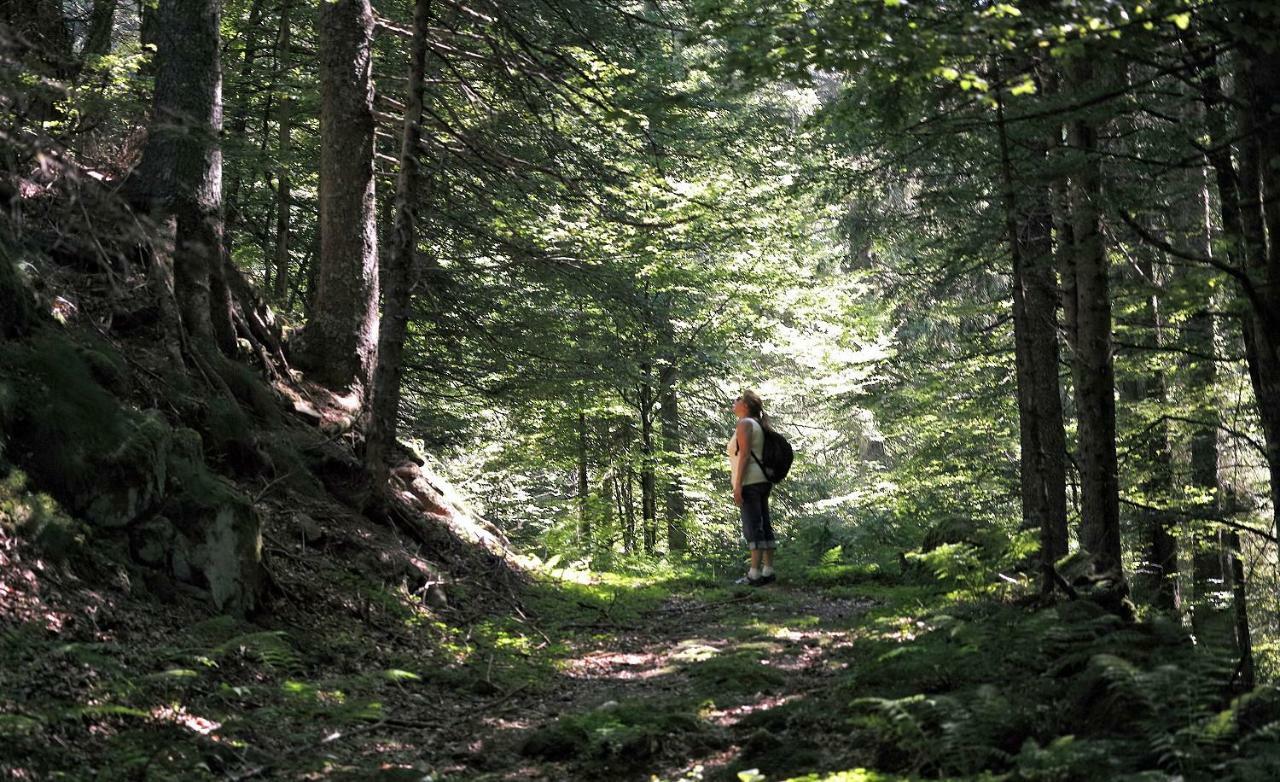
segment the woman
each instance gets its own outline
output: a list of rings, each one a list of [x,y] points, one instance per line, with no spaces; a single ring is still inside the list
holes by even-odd
[[[751,563],[747,576],[737,582],[758,586],[774,582],[776,577],[773,568],[773,557],[776,541],[769,514],[768,499],[772,485],[765,476],[759,460],[763,457],[764,429],[769,427],[768,418],[764,413],[761,399],[754,391],[746,390],[734,401],[733,410],[738,419],[734,433],[727,446],[732,482],[734,502],[739,507],[743,533],[750,551]]]

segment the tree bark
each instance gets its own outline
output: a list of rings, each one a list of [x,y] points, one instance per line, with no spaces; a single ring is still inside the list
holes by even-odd
[[[154,116],[135,185],[158,223],[174,218],[175,234],[172,263],[175,295],[182,325],[196,349],[204,350],[216,345],[228,354],[234,350],[234,333],[231,326],[229,303],[223,272],[222,155],[218,137],[222,126],[220,47],[219,27],[221,6],[219,0],[162,0],[158,10]]]
[[[375,493],[380,493],[386,488],[389,470],[388,457],[395,444],[403,370],[402,360],[414,293],[417,242],[415,207],[420,179],[418,149],[422,134],[421,122],[424,111],[424,89],[430,0],[416,0],[414,15],[407,97],[395,200],[392,238],[386,260],[383,316],[380,327],[376,369],[373,381],[366,445],[366,463]]]
[[[272,297],[277,307],[286,307],[289,288],[289,271],[292,191],[290,173],[291,130],[293,103],[290,86],[285,85],[279,102],[278,117],[278,146],[277,157],[280,162],[277,173],[276,235]],[[287,71],[286,63],[291,45],[291,0],[284,0],[281,7],[279,33],[277,41],[277,65],[276,80],[278,86],[285,81],[284,75]]]
[[[1255,32],[1267,28],[1271,19],[1258,13],[1261,4],[1245,4],[1241,22],[1246,31],[1238,40],[1241,53],[1236,84],[1237,97],[1245,101],[1239,116],[1239,184],[1238,203],[1245,265],[1254,291],[1251,316],[1246,318],[1244,333],[1250,375],[1263,428],[1270,480],[1273,529],[1280,534],[1280,169],[1280,72],[1280,50],[1258,44]]]
[[[320,4],[318,16],[321,90],[320,229],[321,246],[310,319],[302,336],[299,357],[315,379],[362,401],[369,388],[377,350],[379,282],[375,201],[372,59],[373,15],[369,0],[335,0]]]
[[[642,531],[644,553],[651,555],[655,552],[657,535],[656,507],[657,503],[654,431],[654,394],[652,378],[652,365],[646,362],[642,367],[642,384],[639,395],[640,407],[641,441],[641,489]]]
[[[1013,273],[1013,316],[1015,340],[1015,363],[1020,432],[1020,482],[1024,528],[1040,530],[1042,587],[1046,593],[1053,589],[1053,564],[1067,552],[1065,433],[1058,377],[1057,304],[1053,271],[1052,220],[1047,185],[1035,184],[1021,192],[1016,183],[1002,96],[997,95],[997,119],[1006,223]],[[1030,145],[1035,151],[1032,163],[1044,163],[1045,146]]]
[[[90,17],[90,23],[85,45],[80,54],[81,66],[90,58],[103,56],[110,53],[111,48],[115,14],[117,9],[118,0],[94,0]]]
[[[1078,436],[1081,479],[1081,545],[1093,557],[1098,570],[1122,575],[1115,411],[1111,305],[1107,254],[1101,228],[1100,211],[1102,181],[1097,150],[1097,130],[1090,119],[1076,116],[1069,124],[1069,143],[1082,157],[1070,180],[1070,201],[1072,217],[1076,307],[1076,347],[1073,365],[1078,413]],[[1093,64],[1085,55],[1069,64],[1072,87],[1078,90],[1096,89]]]
[[[671,553],[688,549],[688,534],[685,528],[686,506],[680,468],[681,453],[682,449],[679,420],[677,379],[678,372],[673,355],[659,372],[662,445],[667,467],[667,479],[665,497],[665,514],[668,549]]]
[[[1196,633],[1208,643],[1224,647],[1234,646],[1239,658],[1242,681],[1251,689],[1254,673],[1243,566],[1239,551],[1239,536],[1234,530],[1213,528],[1196,536],[1192,565],[1197,601],[1192,617]],[[1206,157],[1219,193],[1217,201],[1224,237],[1226,264],[1241,269],[1248,267],[1246,257],[1260,249],[1260,235],[1251,235],[1247,225],[1257,231],[1257,221],[1246,222],[1241,199],[1241,180],[1233,161],[1224,111],[1226,104],[1214,59],[1211,55],[1200,81],[1205,107],[1205,116],[1210,138]],[[1191,447],[1193,485],[1209,490],[1212,499],[1207,513],[1215,518],[1227,509],[1220,475],[1218,442],[1220,415],[1211,395],[1202,413],[1205,423],[1194,433]],[[1205,307],[1189,324],[1189,339],[1198,355],[1216,356],[1216,324],[1211,313],[1214,303],[1211,295],[1206,298]],[[1266,303],[1247,287],[1242,292],[1247,307],[1242,319],[1242,334],[1247,356],[1254,352],[1249,332],[1253,325],[1267,318],[1258,312]],[[1214,256],[1207,182],[1201,193],[1204,215],[1199,250],[1206,259]],[[1192,386],[1211,389],[1218,369],[1213,361],[1201,359],[1193,367]],[[1272,465],[1271,482],[1273,497],[1276,491],[1277,471]],[[1248,357],[1251,375],[1255,375],[1255,357]],[[1242,164],[1249,159],[1242,155]]]
[[[1135,581],[1152,605],[1173,613],[1179,606],[1177,545],[1171,529],[1174,520],[1170,513],[1153,507],[1169,499],[1173,490],[1172,451],[1168,420],[1163,417],[1143,425],[1132,451],[1132,457],[1140,462],[1139,468],[1143,473],[1140,488],[1144,496],[1155,499],[1138,512],[1145,548]],[[1158,355],[1164,346],[1162,314],[1155,280],[1156,270],[1149,258],[1141,257],[1136,262],[1138,273],[1132,284],[1151,288],[1143,294],[1141,306],[1133,319],[1142,333],[1140,344],[1147,355]],[[1132,403],[1144,403],[1158,411],[1167,409],[1167,380],[1162,369],[1148,371],[1138,370],[1138,374],[1120,385],[1121,397]]]
[[[585,546],[590,545],[592,538],[592,528],[589,510],[589,498],[587,428],[585,411],[581,409],[583,402],[580,393],[579,398],[579,409],[577,417],[577,452],[576,456],[577,480],[577,492],[579,543]]]

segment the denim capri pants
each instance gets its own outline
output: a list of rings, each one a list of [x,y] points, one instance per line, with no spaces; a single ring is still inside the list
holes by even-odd
[[[771,523],[768,500],[772,487],[772,483],[764,482],[745,485],[742,488],[742,502],[740,509],[743,536],[747,542],[749,549],[776,549],[775,535]]]

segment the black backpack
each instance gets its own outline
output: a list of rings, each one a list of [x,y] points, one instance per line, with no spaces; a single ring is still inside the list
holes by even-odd
[[[768,481],[772,484],[780,483],[787,475],[792,465],[794,456],[793,448],[785,437],[775,431],[771,431],[762,427],[763,435],[762,458],[756,457],[753,450],[752,456],[760,467]]]

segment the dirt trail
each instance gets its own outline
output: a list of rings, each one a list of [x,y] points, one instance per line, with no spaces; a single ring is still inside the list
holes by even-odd
[[[777,585],[759,590],[739,589],[723,600],[673,596],[634,621],[614,623],[597,614],[564,626],[575,631],[569,655],[559,662],[561,673],[549,689],[508,694],[439,737],[448,746],[467,749],[454,753],[454,762],[434,766],[444,779],[555,780],[586,778],[641,779],[736,778],[732,771],[799,746],[813,749],[789,772],[820,764],[822,742],[812,718],[799,723],[791,717],[798,703],[828,694],[839,674],[851,665],[852,629],[871,601]],[[681,711],[697,715],[694,724],[676,718]],[[811,735],[787,735],[799,729]]]

